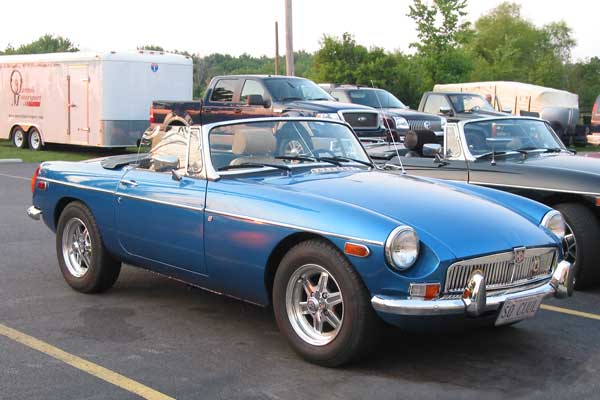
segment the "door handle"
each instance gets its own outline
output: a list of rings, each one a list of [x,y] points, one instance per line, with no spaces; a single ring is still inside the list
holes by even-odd
[[[138,183],[134,180],[120,180],[120,184],[121,184],[125,186],[132,187],[137,187],[138,185]]]

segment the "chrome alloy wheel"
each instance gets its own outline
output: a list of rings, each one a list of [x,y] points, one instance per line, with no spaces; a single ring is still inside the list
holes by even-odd
[[[83,222],[78,218],[72,218],[67,223],[63,231],[62,242],[62,251],[65,263],[70,274],[78,278],[84,277],[91,265],[92,253],[92,249],[91,238],[87,228]]]
[[[291,140],[289,141],[288,141],[284,148],[284,155],[287,156],[296,156],[300,155],[304,153],[304,148],[302,144],[297,140]]]
[[[13,140],[16,147],[20,148],[23,147],[25,140],[25,135],[23,131],[19,129],[18,129],[14,131],[14,136]]]
[[[572,268],[575,272],[573,276],[574,283],[576,278],[577,272],[577,267],[576,263],[577,257],[577,242],[574,234],[572,229],[569,224],[565,222],[565,235],[563,239],[563,245],[564,259],[572,264]]]
[[[291,276],[288,282],[286,290],[286,309],[289,320],[296,334],[303,340],[311,345],[322,346],[332,342],[340,331],[343,323],[344,311],[343,297],[339,286],[334,277],[324,267],[314,264],[306,264],[297,269]]]

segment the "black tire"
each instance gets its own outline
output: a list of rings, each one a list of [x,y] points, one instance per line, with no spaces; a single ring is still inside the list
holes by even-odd
[[[20,149],[24,149],[28,147],[28,139],[27,135],[23,129],[19,126],[18,126],[14,128],[13,129],[11,136],[12,142],[15,147]]]
[[[29,147],[31,150],[38,151],[43,149],[43,144],[42,140],[41,135],[38,130],[34,127],[32,127],[29,131],[27,137],[28,135],[28,141]]]
[[[577,251],[574,264],[575,268],[575,289],[589,289],[600,282],[600,266],[596,264],[600,258],[600,228],[598,219],[590,209],[583,204],[575,203],[561,203],[553,207],[562,213],[566,222],[572,230],[575,238]]]
[[[121,263],[113,258],[106,250],[104,246],[95,220],[90,210],[82,203],[76,201],[68,204],[62,212],[59,218],[56,237],[56,249],[60,268],[64,278],[69,285],[74,289],[83,293],[98,293],[106,291],[113,286],[119,275],[121,267]],[[71,272],[67,263],[63,244],[65,233],[65,228],[71,225],[78,224],[80,221],[83,224],[89,235],[91,251],[91,257],[89,257],[89,266],[82,276],[78,276]]]
[[[308,240],[293,247],[283,258],[276,272],[273,290],[273,305],[275,317],[280,330],[286,338],[293,349],[306,360],[323,366],[334,367],[362,358],[373,351],[376,345],[382,323],[371,306],[370,296],[360,277],[343,254],[331,244],[322,240]],[[293,317],[289,316],[286,302],[289,286],[297,282],[294,275],[308,265],[316,265],[325,269],[342,294],[343,317],[338,332],[331,341],[325,344],[315,345],[304,339],[298,334],[294,327]]]

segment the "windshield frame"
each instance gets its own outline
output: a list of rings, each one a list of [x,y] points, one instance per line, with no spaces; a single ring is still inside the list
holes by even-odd
[[[480,161],[485,160],[473,155],[468,147],[465,132],[465,125],[484,122],[489,122],[511,120],[526,120],[537,121],[545,124],[552,136],[559,145],[561,152],[567,152],[572,154],[559,138],[548,122],[544,119],[533,117],[507,116],[505,117],[498,117],[480,118],[469,120],[465,120],[458,122],[459,133],[462,149],[466,160],[473,162],[478,160]],[[514,151],[510,152],[518,155],[521,153]]]
[[[214,167],[212,162],[209,138],[210,132],[215,128],[226,126],[266,122],[312,122],[336,124],[345,126],[355,139],[363,152],[367,160],[375,164],[354,131],[349,124],[344,121],[332,120],[325,120],[320,118],[300,117],[269,117],[265,118],[251,118],[218,122],[202,126],[202,149],[204,161],[204,169],[206,172],[206,180],[215,181],[227,176],[248,174],[260,172],[272,171],[275,169],[267,166],[262,167],[223,171],[217,171]],[[310,167],[311,168],[324,166],[333,167],[330,162],[322,161],[317,161],[290,165],[291,170]],[[361,169],[370,168],[355,162],[350,162],[336,168],[359,168]]]

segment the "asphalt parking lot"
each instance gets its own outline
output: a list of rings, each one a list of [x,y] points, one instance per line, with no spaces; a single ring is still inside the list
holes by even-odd
[[[63,280],[57,264],[53,234],[40,222],[31,220],[24,214],[31,201],[29,178],[36,167],[31,164],[0,164],[0,399],[133,399],[143,397],[154,399],[299,399],[492,398],[533,399],[598,398],[600,387],[600,290],[576,293],[574,297],[565,301],[547,301],[536,317],[512,327],[412,334],[390,330],[371,360],[340,369],[326,369],[304,362],[291,351],[278,331],[271,311],[199,290],[154,274],[126,266],[113,290],[101,295],[84,295],[71,290]]]

